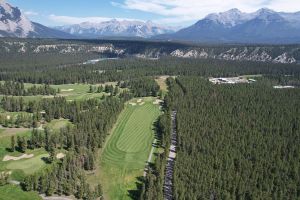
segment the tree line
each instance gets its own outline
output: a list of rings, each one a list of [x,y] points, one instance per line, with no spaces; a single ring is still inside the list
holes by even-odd
[[[41,86],[38,86],[34,85],[26,89],[25,90],[24,83],[22,82],[16,82],[10,81],[6,81],[3,83],[0,82],[0,94],[3,95],[22,96],[26,96],[45,95],[56,95],[57,91],[56,89],[52,88],[51,88],[49,84],[45,84]]]
[[[121,86],[119,87],[124,88],[128,88],[133,95],[133,96],[137,97],[156,96],[157,96],[160,88],[153,78],[149,77],[143,77],[139,78],[131,79],[130,80],[122,82]]]

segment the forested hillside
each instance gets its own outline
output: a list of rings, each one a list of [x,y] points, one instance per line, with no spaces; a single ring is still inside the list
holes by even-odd
[[[178,128],[178,148],[174,175],[175,183],[174,189],[175,199],[298,199],[300,195],[299,185],[300,159],[299,149],[300,135],[300,89],[286,90],[276,90],[263,84],[243,85],[213,85],[200,77],[183,77],[169,82],[169,94],[165,102],[178,112],[177,124]]]
[[[164,58],[157,60],[138,59],[133,58],[114,60],[105,60],[93,65],[80,65],[76,64],[64,65],[58,65],[51,62],[56,62],[54,57],[49,57],[43,57],[35,64],[30,64],[32,61],[25,62],[24,65],[16,61],[10,61],[9,65],[0,64],[1,73],[0,74],[0,80],[13,81],[28,83],[51,84],[87,83],[101,83],[113,81],[125,81],[131,79],[135,79],[139,77],[148,76],[171,75],[177,76],[188,75],[195,75],[207,77],[213,76],[217,77],[222,76],[235,76],[249,74],[254,74],[271,75],[284,77],[284,75],[296,77],[296,78],[300,76],[300,69],[298,64],[276,64],[272,63],[227,61],[180,58]],[[72,60],[72,57],[62,57],[60,63],[69,62],[68,59]],[[45,65],[40,63],[47,63],[50,60],[50,64]]]
[[[278,63],[299,63],[300,59],[300,50],[299,45],[259,45],[237,44],[217,45],[203,44],[187,43],[140,40],[136,41],[114,40],[77,40],[31,39],[18,39],[4,38],[0,40],[0,58],[11,57],[18,57],[18,60],[25,59],[25,60],[32,59],[47,55],[51,56],[55,55],[58,59],[60,54],[67,58],[73,56],[75,60],[73,61],[80,60],[73,55],[76,55],[82,58],[87,58],[95,56],[94,58],[105,57],[111,57],[128,58],[130,57],[148,59],[157,59],[167,57],[171,57],[207,59],[243,61],[252,61]]]

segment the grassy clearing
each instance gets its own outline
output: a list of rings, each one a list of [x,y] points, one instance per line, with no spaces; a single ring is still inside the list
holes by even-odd
[[[30,129],[28,128],[3,128],[1,129],[0,130],[0,139],[7,137],[9,137],[15,135],[21,134],[22,136],[22,133],[29,132],[30,132]]]
[[[51,85],[51,87],[57,90],[60,89],[60,94],[59,92],[58,96],[62,96],[66,97],[66,99],[70,101],[81,100],[89,99],[94,98],[101,98],[106,93],[88,93],[90,85],[88,84],[65,84],[61,85]],[[107,82],[109,83],[102,84],[100,84],[104,86],[107,85],[111,85],[116,86],[117,83],[115,82]],[[24,88],[28,88],[33,86],[33,84],[29,84],[27,83],[23,85],[26,87]],[[37,96],[40,98],[51,98],[51,96]],[[99,84],[95,85],[93,85],[94,87],[99,86],[101,85]],[[29,97],[23,97],[26,98],[31,98]],[[37,84],[36,84],[37,86],[39,85]]]
[[[135,100],[134,104],[128,104],[125,109],[121,114],[117,122],[115,129],[104,147],[100,162],[100,177],[103,184],[105,195],[108,199],[131,199],[128,190],[135,190],[136,188],[137,177],[142,177],[145,165],[152,147],[152,143],[154,139],[153,124],[160,114],[158,106],[153,104],[154,98],[144,98],[142,102],[140,103]]]
[[[160,90],[164,92],[167,92],[167,88],[166,79],[170,77],[171,76],[159,76],[161,77],[157,77],[155,80],[160,87]]]
[[[11,185],[0,186],[0,200],[41,200],[42,198],[35,192],[24,192],[19,186]]]
[[[58,96],[62,96],[66,98],[66,99],[70,101],[91,99],[92,98],[100,98],[104,95],[108,95],[104,93],[88,93],[90,85],[88,84],[63,84],[61,85],[49,85],[53,88],[57,90],[60,89],[60,93],[56,95]],[[24,96],[23,98],[25,102],[33,101],[37,100],[41,100],[44,98],[52,98],[55,96],[49,96],[37,95],[35,96]],[[103,86],[108,85],[112,85],[115,87],[117,84],[117,82],[108,82],[104,84],[97,84],[93,85],[94,87],[102,85]],[[40,86],[42,85],[38,84],[25,83],[24,86],[25,88],[29,88],[33,86],[33,85]],[[4,97],[0,94],[0,98]]]
[[[55,119],[53,120],[45,126],[51,129],[52,130],[59,130],[64,127],[66,127],[72,123],[69,120],[65,119]]]

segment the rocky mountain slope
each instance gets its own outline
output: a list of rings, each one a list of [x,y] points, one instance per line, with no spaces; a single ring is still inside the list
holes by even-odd
[[[300,43],[300,12],[294,13],[284,13],[278,12],[268,9],[261,9],[253,13],[246,13],[242,12],[237,9],[232,9],[226,12],[210,14],[192,26],[182,29],[175,33],[158,36],[157,39],[180,40],[185,40],[201,42],[228,43]]]
[[[0,39],[0,56],[12,54],[28,55],[53,53],[56,54],[94,54],[99,56],[120,57],[133,57],[147,59],[156,59],[168,56],[183,58],[198,59],[215,59],[241,61],[255,61],[262,62],[285,63],[300,63],[300,45],[249,45],[245,46],[239,45],[220,45],[216,46],[194,45],[192,46],[187,44],[177,43],[134,41],[108,41],[101,40],[93,42],[88,42],[72,40],[45,40],[11,39]]]
[[[75,38],[69,34],[56,30],[49,28],[37,23],[32,22],[16,7],[14,7],[2,0],[0,0],[0,37],[17,37],[24,38],[29,37],[33,38],[37,37],[42,38]]]
[[[137,37],[148,38],[157,35],[162,34],[171,33],[175,32],[174,28],[157,25],[150,21],[145,22],[139,21],[129,21],[125,20],[121,21],[115,19],[103,22],[95,23],[86,22],[79,24],[64,26],[54,27],[55,29],[69,33],[78,36],[86,38],[112,37]]]

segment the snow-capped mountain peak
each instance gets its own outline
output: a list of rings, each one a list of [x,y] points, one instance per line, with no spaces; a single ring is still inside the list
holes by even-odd
[[[5,35],[4,32],[9,33],[15,36],[22,37],[26,37],[29,33],[34,31],[34,28],[30,20],[27,19],[25,15],[23,15],[21,11],[16,7],[14,7],[2,0],[0,2],[0,35]]]
[[[273,10],[268,8],[262,8],[258,10],[254,13],[257,15],[265,15],[268,14],[266,15],[271,14],[277,13]]]
[[[73,34],[78,36],[85,37],[89,37],[93,38],[110,36],[129,37],[141,37],[146,38],[160,34],[171,33],[175,31],[173,28],[155,24],[151,21],[144,22],[140,21],[122,20],[112,19],[112,20],[101,22],[95,23],[90,22],[86,22],[79,24],[72,25],[66,26],[54,27],[58,30]]]
[[[242,12],[237,9],[232,9],[225,12],[209,14],[205,18],[200,20],[192,26],[182,29],[175,33],[158,37],[159,39],[176,40],[184,40],[206,42],[245,43],[300,43],[300,12],[292,13],[286,13],[278,12],[265,8],[263,8],[255,12],[249,13]]]
[[[72,36],[63,32],[51,29],[40,24],[32,22],[22,13],[20,9],[11,5],[7,3],[3,0],[0,0],[0,37],[19,37],[23,38],[28,37],[44,37],[51,38],[55,37],[66,38],[70,38],[74,36]]]
[[[251,17],[249,14],[241,12],[241,11],[236,8],[223,12],[210,14],[205,17],[205,19],[217,22],[217,23],[222,24],[229,27],[232,27],[238,24],[242,23],[247,20]]]
[[[205,17],[206,20],[210,20],[223,25],[230,28],[256,18],[259,19],[267,21],[278,20],[280,20],[284,18],[278,13],[272,10],[267,8],[263,8],[256,11],[257,12],[250,13],[246,13],[242,12],[236,8],[223,12],[210,14]]]

